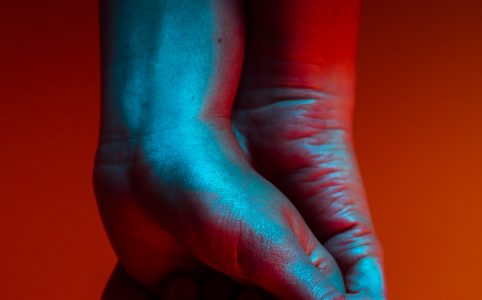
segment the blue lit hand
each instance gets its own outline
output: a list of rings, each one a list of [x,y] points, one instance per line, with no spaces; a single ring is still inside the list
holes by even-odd
[[[322,299],[326,297],[340,297],[344,291],[341,273],[331,255],[321,246],[290,201],[272,185],[253,170],[244,158],[234,138],[228,120],[212,120],[188,124],[181,129],[172,129],[152,138],[135,137],[137,151],[122,158],[130,140],[123,142],[104,143],[99,147],[95,174],[96,192],[105,221],[106,227],[123,265],[134,278],[155,292],[159,272],[175,260],[163,261],[163,254],[174,253],[187,266],[189,255],[181,256],[185,251],[171,251],[165,248],[171,242],[170,235],[189,253],[205,264],[240,281],[260,287],[282,299]]]
[[[334,51],[322,56],[325,63],[304,61],[322,54],[309,36],[312,28],[324,29],[309,23],[314,20],[330,23],[330,5],[307,0],[304,6],[292,1],[247,3],[250,34],[240,91],[231,118],[232,104],[236,94],[242,62],[244,42],[244,25],[239,1],[197,2],[193,1],[163,2],[148,0],[138,2],[131,0],[107,1],[103,1],[103,101],[101,135],[96,161],[95,178],[96,194],[106,229],[122,266],[132,279],[154,294],[163,295],[166,291],[165,282],[183,273],[205,278],[213,268],[239,281],[265,289],[280,298],[295,299],[343,298],[345,292],[343,279],[333,256],[342,268],[350,297],[381,297],[383,284],[379,260],[380,255],[351,151],[349,121],[352,81],[349,58],[340,65],[336,55],[347,53],[335,41],[326,48]],[[296,8],[302,11],[317,13],[316,18],[299,18]],[[333,35],[348,40],[341,44],[351,46],[351,36],[343,33]],[[356,17],[340,26],[327,26],[345,30]],[[304,49],[302,57],[294,49]],[[297,22],[304,26],[291,26]]]

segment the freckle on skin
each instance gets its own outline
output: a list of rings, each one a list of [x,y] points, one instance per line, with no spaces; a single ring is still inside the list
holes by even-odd
[[[222,39],[220,38],[218,38],[217,41],[219,43],[221,43]]]

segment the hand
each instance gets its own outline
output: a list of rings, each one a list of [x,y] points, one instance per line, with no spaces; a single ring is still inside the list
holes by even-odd
[[[256,170],[281,190],[297,208],[317,238],[333,256],[343,272],[347,291],[355,298],[383,299],[385,295],[381,248],[374,231],[353,149],[351,125],[354,99],[355,50],[358,21],[359,1],[350,1],[343,4],[325,1],[308,1],[299,2],[287,0],[278,1],[266,0],[261,3],[248,1],[247,12],[250,24],[243,72],[233,112],[233,124],[245,154]]]
[[[102,128],[95,173],[96,192],[107,231],[123,266],[132,277],[155,294],[162,294],[161,284],[174,271],[199,272],[203,270],[198,260],[239,280],[259,286],[280,297],[309,299],[344,291],[341,275],[333,259],[319,243],[290,201],[268,181],[257,173],[245,158],[249,156],[256,169],[263,173],[286,193],[296,198],[298,194],[289,192],[295,185],[289,185],[288,175],[274,176],[263,165],[263,144],[256,140],[276,135],[276,131],[261,129],[270,123],[260,123],[260,134],[254,133],[258,125],[250,122],[257,117],[252,108],[265,106],[263,101],[277,100],[268,95],[262,102],[247,100],[252,96],[239,96],[233,120],[242,145],[248,145],[243,154],[233,135],[230,117],[230,101],[239,68],[242,37],[237,2],[218,1],[214,6],[187,2],[180,5],[147,1],[132,14],[133,1],[123,1],[107,12],[104,69],[105,87]],[[219,15],[211,13],[214,7],[225,12],[222,31],[215,27]],[[153,63],[160,60],[176,66],[193,66],[188,68],[160,69]],[[161,32],[168,32],[171,38],[179,37],[174,44],[158,43],[164,36]],[[193,15],[200,16],[200,24],[185,22],[180,27],[177,20],[190,19]],[[327,222],[311,222],[318,236],[322,230],[315,225],[332,226]],[[292,85],[278,84],[275,89],[288,87],[286,97],[292,97]],[[260,263],[270,276],[261,276],[254,265]],[[255,72],[251,79],[277,79]],[[247,85],[255,94],[266,89]],[[201,43],[203,51],[187,51]],[[217,87],[215,94],[205,91],[206,87]],[[347,275],[350,291],[357,291]],[[273,163],[273,168],[283,170],[282,164]],[[216,44],[212,32],[221,35]],[[165,20],[162,26],[154,26],[161,20]],[[298,198],[292,201],[302,208]],[[274,26],[282,31],[287,26]],[[138,80],[148,75],[149,81]],[[266,34],[265,26],[258,26]],[[284,139],[279,139],[280,150]],[[313,264],[322,267],[318,271]],[[331,121],[340,119],[326,118]]]
[[[277,187],[292,201],[324,247],[333,255],[345,276],[347,292],[368,299],[383,299],[384,287],[381,259],[381,248],[374,232],[361,181],[353,154],[351,132],[348,124],[340,120],[324,118],[323,114],[333,109],[333,100],[318,91],[287,87],[241,91],[234,114],[234,123],[243,142],[246,155],[259,172]]]
[[[328,295],[335,297],[344,291],[341,275],[334,260],[319,243],[289,200],[251,168],[243,158],[232,135],[229,120],[218,120],[207,123],[201,122],[193,126],[186,124],[182,131],[170,136],[177,136],[179,141],[184,136],[191,137],[179,143],[184,146],[176,149],[160,138],[141,142],[142,147],[135,160],[118,165],[108,161],[126,148],[121,144],[108,144],[99,148],[96,169],[96,189],[102,212],[106,214],[113,212],[117,202],[128,201],[145,216],[144,224],[148,218],[155,224],[141,228],[135,223],[125,219],[110,226],[113,244],[118,246],[118,254],[123,265],[134,278],[154,290],[157,283],[147,277],[160,269],[155,262],[160,260],[163,253],[146,245],[153,236],[162,236],[160,231],[164,229],[202,262],[238,280],[258,286],[283,299],[319,299]],[[130,233],[137,236],[146,234],[145,241],[138,241],[135,245],[129,238]],[[152,251],[152,255],[132,254],[137,250]],[[132,195],[132,199],[118,200],[127,195]],[[112,214],[105,220],[116,220]],[[116,241],[117,232],[121,235]],[[159,240],[159,248],[163,246]]]

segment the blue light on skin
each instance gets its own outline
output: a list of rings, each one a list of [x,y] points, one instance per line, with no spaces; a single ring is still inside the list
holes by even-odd
[[[182,261],[191,261],[190,253],[212,267],[251,284],[256,284],[281,297],[311,299],[320,295],[320,285],[323,293],[336,290],[330,281],[343,292],[343,283],[338,268],[331,257],[325,260],[332,265],[325,277],[313,265],[286,221],[281,209],[290,209],[297,218],[298,225],[309,231],[290,202],[269,183],[253,171],[242,155],[234,137],[228,118],[240,73],[243,37],[236,1],[176,1],[106,1],[102,3],[103,69],[103,96],[101,132],[95,172],[96,191],[102,216],[114,248],[127,272],[151,291],[159,294],[158,284],[168,272],[190,267]],[[165,255],[172,252],[173,261],[181,261],[179,266],[156,261],[155,252]],[[302,278],[285,268],[288,258],[291,265],[308,270]],[[221,17],[215,13],[219,11],[233,11],[233,18]],[[177,253],[173,250],[185,247],[189,251]]]
[[[288,199],[268,181],[260,176],[248,162],[234,136],[229,119],[242,65],[244,26],[238,1],[124,1],[102,1],[103,97],[101,132],[95,174],[96,189],[101,213],[112,243],[127,272],[154,293],[159,294],[158,285],[170,271],[197,269],[196,258],[237,279],[263,287],[281,298],[315,299],[326,293],[344,292],[341,274],[331,255],[322,248]],[[310,254],[315,248],[320,255],[315,260],[324,262],[320,270],[315,268]],[[248,145],[260,138],[242,133],[239,137],[243,137]],[[248,153],[252,157],[261,157],[255,153]],[[319,270],[329,272],[322,275]]]

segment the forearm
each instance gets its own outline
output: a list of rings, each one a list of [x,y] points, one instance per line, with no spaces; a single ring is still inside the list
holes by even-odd
[[[118,256],[131,275],[148,287],[154,288],[160,274],[167,274],[184,256],[168,234],[145,213],[146,198],[139,195],[138,188],[147,172],[163,167],[169,170],[170,166],[149,165],[146,158],[169,163],[173,166],[177,163],[194,162],[193,156],[171,159],[175,155],[197,154],[207,153],[198,151],[202,144],[208,144],[205,139],[216,131],[210,129],[210,119],[223,118],[227,115],[235,92],[242,61],[243,35],[240,12],[236,10],[237,1],[204,1],[102,0],[101,4],[102,96],[101,126],[94,173],[94,183],[99,206],[107,231]],[[143,160],[146,166],[144,172],[140,167]],[[134,169],[140,176],[133,176]],[[164,255],[170,257],[166,263]],[[165,177],[176,174],[170,172]]]
[[[268,0],[260,2],[248,0],[247,11],[248,29],[247,34],[246,67],[240,84],[242,93],[238,96],[242,99],[236,103],[241,107],[257,107],[267,105],[267,101],[298,100],[315,100],[316,104],[309,106],[313,116],[317,117],[322,126],[350,127],[354,99],[355,79],[355,58],[359,20],[360,0],[338,1],[312,0]],[[261,92],[271,97],[260,96]]]
[[[205,1],[105,0],[101,4],[102,46],[102,109],[101,142],[116,141],[120,139],[137,139],[147,136],[157,136],[196,122],[202,122],[207,119],[228,116],[236,89],[242,62],[243,36],[243,28],[237,0],[223,1],[219,0]]]

